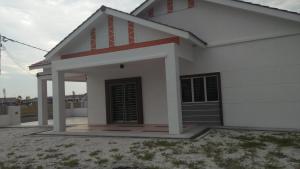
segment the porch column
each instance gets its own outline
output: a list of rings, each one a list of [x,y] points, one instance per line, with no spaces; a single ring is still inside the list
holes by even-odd
[[[179,63],[179,59],[177,55],[176,57],[175,50],[175,46],[174,46],[165,59],[166,79],[167,100],[168,118],[169,135],[170,134],[178,134],[182,133],[183,130],[182,125],[182,119],[181,104],[180,83]]]
[[[54,131],[59,132],[64,132],[65,130],[66,125],[65,118],[66,120],[65,113],[65,91],[64,78],[64,74],[65,73],[54,70],[52,72],[53,93],[53,123]]]
[[[38,79],[38,122],[39,126],[43,126],[48,125],[48,108],[47,91],[47,80],[43,79],[42,80],[39,76]]]

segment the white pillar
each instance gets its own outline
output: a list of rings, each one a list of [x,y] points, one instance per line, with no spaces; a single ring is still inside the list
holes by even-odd
[[[47,91],[47,80],[46,80],[39,78],[38,79],[38,122],[39,126],[43,126],[48,125],[48,108]]]
[[[175,46],[169,53],[167,57],[165,59],[166,79],[167,99],[168,119],[169,134],[178,134],[182,133],[183,130],[182,125],[182,117],[181,106],[180,81],[179,60],[178,56],[176,56],[175,51]]]
[[[66,126],[65,118],[66,120],[65,113],[65,92],[64,77],[64,73],[53,70],[52,73],[53,92],[53,123],[54,131],[59,132],[64,132],[66,127],[65,124]]]

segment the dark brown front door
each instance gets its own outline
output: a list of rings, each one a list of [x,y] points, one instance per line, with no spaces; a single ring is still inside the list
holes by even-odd
[[[128,123],[143,124],[143,116],[142,95],[141,78],[129,78],[125,79],[107,80],[106,83],[106,97],[107,117],[107,121],[109,124],[116,123]]]

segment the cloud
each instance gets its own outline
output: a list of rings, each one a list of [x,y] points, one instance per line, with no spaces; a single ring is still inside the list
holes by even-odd
[[[0,0],[0,18],[1,22],[0,27],[0,33],[5,36],[49,50],[53,47],[68,34],[99,8],[103,5],[109,6],[126,12],[131,11],[145,0],[99,0],[47,0]],[[0,76],[0,89],[7,88],[8,94],[15,96],[20,95],[24,96],[28,95],[33,97],[36,96],[36,78],[25,70],[29,65],[40,60],[42,60],[45,53],[22,46],[8,41],[5,46],[11,55],[15,58],[14,61],[4,53],[2,59],[2,70],[6,72]],[[85,85],[80,86],[81,85],[73,85],[75,90],[82,88]],[[15,62],[19,65],[18,67]]]

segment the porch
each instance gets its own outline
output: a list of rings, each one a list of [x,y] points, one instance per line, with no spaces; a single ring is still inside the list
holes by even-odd
[[[53,86],[53,123],[54,131],[49,133],[60,133],[64,132],[69,133],[92,133],[96,130],[100,131],[101,135],[110,132],[115,129],[124,128],[124,125],[140,125],[136,128],[130,127],[126,129],[127,133],[135,133],[132,135],[151,135],[152,132],[159,135],[179,135],[186,132],[191,127],[183,127],[181,106],[180,83],[179,59],[184,59],[191,61],[193,56],[189,56],[191,52],[187,49],[172,43],[166,44],[110,53],[84,57],[78,57],[65,59],[52,62],[51,69],[51,76],[47,75],[48,79],[44,76],[40,76],[38,81],[39,85],[39,125],[47,125],[46,105],[45,98],[47,97],[45,81],[52,80]],[[71,127],[66,126],[65,103],[64,98],[65,88],[64,81],[82,81],[87,83],[88,103],[88,123],[84,125],[71,126]],[[109,92],[113,93],[119,90],[119,86],[113,88],[109,88],[108,81],[115,81],[122,86],[124,79],[128,79],[133,78],[140,79],[140,84],[128,86],[121,90],[127,90],[138,89],[132,93],[116,93],[116,96],[110,99]],[[113,102],[120,103],[117,96],[121,94],[122,94],[121,102],[133,100],[129,105],[135,104],[136,105],[124,107],[124,103],[119,107],[114,107]],[[123,132],[115,132],[115,135],[121,136]],[[125,109],[127,114],[123,115]],[[125,87],[128,80],[125,80]],[[122,119],[125,115],[126,119]]]
[[[65,132],[59,132],[51,131],[40,133],[38,134],[45,135],[74,136],[78,136],[101,137],[113,137],[136,138],[154,138],[177,139],[191,139],[196,137],[206,132],[208,128],[201,126],[184,126],[182,134],[169,134],[168,126],[164,125],[160,126],[161,125],[147,125],[135,126],[113,125],[94,126],[84,125],[76,125],[74,126],[67,127]]]

